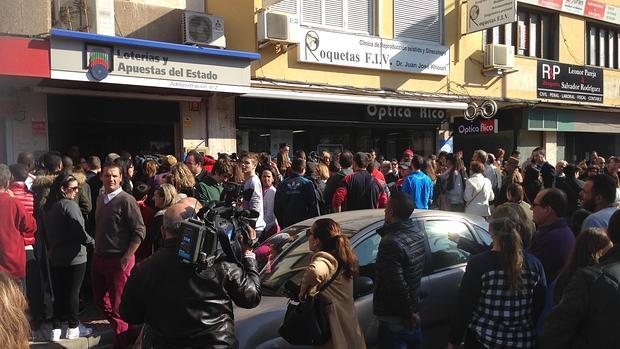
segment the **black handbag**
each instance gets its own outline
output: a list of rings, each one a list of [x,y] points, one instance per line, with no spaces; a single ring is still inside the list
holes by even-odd
[[[337,270],[329,281],[321,287],[316,295],[306,300],[306,302],[301,302],[290,299],[287,308],[284,320],[278,331],[281,337],[285,339],[288,343],[295,345],[321,345],[326,343],[331,337],[331,333],[328,319],[322,309],[325,305],[320,299],[319,294],[329,286],[339,274],[339,270]]]

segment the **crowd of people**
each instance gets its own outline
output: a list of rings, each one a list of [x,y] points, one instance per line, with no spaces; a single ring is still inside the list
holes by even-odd
[[[11,276],[28,300],[30,322],[36,333],[51,341],[59,341],[66,323],[65,339],[91,335],[92,330],[80,323],[79,312],[83,302],[92,299],[114,328],[116,348],[128,347],[136,338],[140,327],[132,326],[121,313],[123,292],[134,269],[158,251],[169,247],[173,229],[165,217],[182,203],[196,208],[220,199],[228,181],[242,185],[241,208],[258,212],[249,222],[259,242],[280,236],[280,230],[308,218],[349,210],[386,208],[386,235],[411,232],[393,242],[392,252],[378,251],[377,264],[388,267],[399,249],[407,262],[418,265],[407,273],[416,281],[393,280],[390,272],[376,279],[375,309],[381,321],[380,332],[389,337],[397,307],[388,288],[395,282],[404,283],[408,292],[417,292],[423,260],[418,260],[423,246],[412,237],[417,232],[405,222],[413,209],[439,209],[482,216],[488,220],[493,241],[492,250],[452,234],[449,239],[472,254],[461,287],[461,300],[449,341],[457,346],[463,338],[470,348],[505,346],[532,347],[538,338],[554,347],[565,347],[567,340],[588,344],[588,335],[603,330],[588,326],[579,328],[580,337],[568,336],[578,323],[567,315],[577,312],[584,317],[592,316],[584,296],[605,304],[606,286],[618,284],[614,268],[593,267],[598,264],[613,265],[617,262],[613,245],[620,237],[620,218],[618,214],[620,157],[603,158],[593,151],[590,158],[574,165],[560,160],[555,167],[546,161],[545,150],[537,147],[526,160],[515,150],[508,156],[502,148],[494,154],[477,149],[468,162],[461,152],[422,156],[407,148],[400,159],[385,160],[374,152],[290,152],[289,144],[281,144],[276,158],[266,153],[219,154],[217,159],[190,150],[181,160],[171,155],[134,155],[124,152],[82,158],[75,146],[67,154],[51,151],[36,159],[29,153],[20,153],[17,163],[10,166],[0,164],[0,239],[0,270]],[[311,281],[330,279],[344,262],[347,281],[355,275],[357,267],[346,244],[332,244],[343,237],[331,222],[318,220],[313,229],[314,272],[302,287],[302,298],[319,286]],[[419,331],[417,297],[408,297],[409,312],[405,320]],[[258,248],[255,258],[266,260],[278,251]],[[585,288],[585,284],[602,286],[601,292]],[[332,287],[352,287],[349,281],[336,283]],[[253,293],[245,302],[254,303],[261,298]],[[330,251],[346,251],[337,256],[328,255]],[[494,299],[500,299],[501,307],[491,304]],[[392,212],[393,222],[388,222],[388,211]],[[135,310],[126,315],[135,320]],[[513,335],[508,329],[520,329]]]

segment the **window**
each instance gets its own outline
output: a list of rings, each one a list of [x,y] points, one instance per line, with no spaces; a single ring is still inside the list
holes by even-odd
[[[298,0],[283,0],[270,7],[273,11],[283,12],[291,14],[297,14],[297,4]]]
[[[587,64],[610,68],[618,69],[620,62],[620,53],[618,46],[620,39],[620,28],[600,25],[596,23],[587,23],[586,35],[587,55]]]
[[[358,259],[358,263],[360,272],[360,276],[364,276],[369,277],[374,280],[375,279],[376,261],[377,254],[380,241],[381,237],[378,233],[374,232],[373,234],[364,240],[354,248]]]
[[[515,47],[515,54],[524,56],[535,57],[553,60],[557,60],[559,47],[558,44],[558,14],[518,7],[517,22],[508,24],[483,31],[484,44],[493,43],[498,44],[511,45]]]
[[[455,233],[462,237],[475,241],[469,229],[463,222],[447,220],[433,220],[424,222],[424,226],[428,239],[431,255],[431,266],[432,271],[438,271],[467,262],[469,254],[468,252],[458,249],[456,244],[448,238],[449,233]]]
[[[489,232],[485,229],[477,225],[474,225],[474,229],[477,235],[482,241],[485,245],[489,246],[491,245],[493,241],[491,236]]]
[[[301,19],[301,24],[316,27],[323,27],[329,29],[335,29],[360,33],[372,34],[373,10],[373,0],[283,0],[270,7],[273,10],[293,14],[299,14]]]
[[[396,39],[415,39],[429,41],[439,43],[443,42],[442,24],[443,14],[443,0],[394,0],[394,35]]]

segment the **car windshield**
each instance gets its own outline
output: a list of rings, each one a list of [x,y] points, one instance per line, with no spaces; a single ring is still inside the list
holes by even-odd
[[[310,227],[308,226],[294,226],[288,228],[266,240],[260,247],[256,249],[257,260],[259,264],[259,268],[262,268],[261,275],[262,294],[266,295],[276,296],[287,295],[284,285],[299,285],[304,271],[308,265],[313,254],[309,248],[306,232]],[[350,237],[355,231],[342,229],[343,234]],[[280,254],[283,250],[287,250],[285,254]]]

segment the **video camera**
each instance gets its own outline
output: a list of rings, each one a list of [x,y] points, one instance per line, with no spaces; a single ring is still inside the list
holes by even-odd
[[[220,198],[223,201],[211,201],[197,213],[196,218],[181,222],[180,229],[180,239],[178,251],[178,256],[181,263],[200,268],[211,267],[215,260],[219,243],[225,253],[236,263],[240,264],[240,258],[234,250],[241,250],[232,246],[238,246],[238,236],[243,237],[243,243],[250,247],[254,247],[258,241],[250,239],[248,229],[248,219],[259,217],[259,212],[241,209],[237,204],[242,195],[242,185],[237,183],[224,183],[224,188]]]

